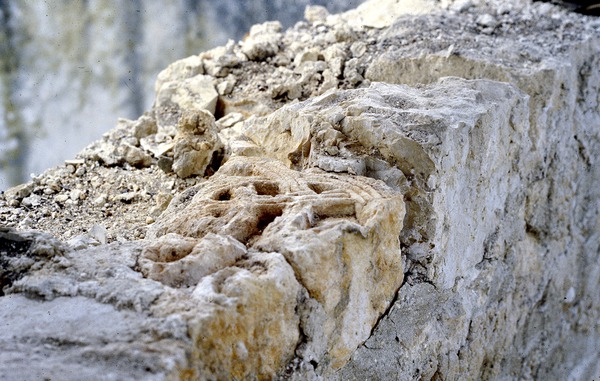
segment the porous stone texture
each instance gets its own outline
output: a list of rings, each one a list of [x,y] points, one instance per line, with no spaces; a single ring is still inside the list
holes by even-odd
[[[135,121],[124,120],[75,159],[5,193],[0,200],[0,258],[0,316],[5,328],[0,335],[0,379],[144,379],[425,380],[594,379],[600,377],[600,168],[596,163],[600,149],[600,43],[600,22],[549,4],[524,2],[449,2],[388,0],[366,2],[356,11],[331,16],[324,8],[307,8],[307,20],[284,32],[276,21],[254,27],[246,39],[174,63],[159,74],[155,107]],[[28,231],[32,226],[56,236]]]
[[[141,256],[142,272],[159,281],[172,285],[195,285],[215,270],[233,265],[249,251],[282,253],[304,288],[298,308],[302,310],[303,347],[298,350],[307,360],[330,363],[333,368],[338,368],[347,361],[354,349],[368,337],[374,324],[402,283],[402,267],[398,237],[404,214],[404,205],[401,194],[372,179],[330,174],[317,170],[298,172],[288,169],[279,161],[257,158],[234,157],[222,166],[209,182],[192,187],[177,197],[150,230],[148,237],[160,237],[157,245],[146,250]],[[377,281],[378,288],[369,287]]]

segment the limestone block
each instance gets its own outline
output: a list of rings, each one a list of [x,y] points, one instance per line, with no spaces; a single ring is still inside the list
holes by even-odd
[[[298,67],[302,65],[304,63],[309,62],[318,61],[320,55],[322,58],[322,54],[316,49],[309,49],[301,52],[296,55],[293,62],[294,66]]]
[[[420,256],[438,258],[440,268],[432,267],[431,274],[433,281],[449,285],[457,272],[457,268],[468,262],[473,265],[482,259],[476,252],[463,253],[459,248],[466,244],[454,240],[458,233],[439,241],[456,246],[449,252],[436,245],[436,250],[423,253],[420,245],[425,237],[433,237],[445,230],[440,224],[451,219],[456,220],[450,230],[467,227],[464,215],[481,216],[478,220],[483,221],[493,213],[489,208],[494,192],[488,192],[489,197],[479,205],[461,203],[461,208],[469,208],[469,212],[451,217],[442,204],[457,202],[471,192],[464,189],[451,194],[449,190],[439,200],[430,197],[446,187],[438,181],[442,172],[449,183],[473,181],[473,191],[487,183],[467,180],[468,176],[457,169],[467,160],[467,142],[488,139],[496,145],[503,144],[512,156],[528,149],[530,142],[522,129],[517,129],[511,138],[500,126],[510,117],[522,124],[526,113],[525,96],[512,87],[484,81],[472,82],[448,77],[438,83],[420,89],[374,82],[369,88],[345,92],[331,92],[302,103],[287,106],[247,126],[246,133],[264,152],[266,156],[277,158],[293,168],[317,167],[330,172],[377,176],[388,180],[390,186],[407,189],[410,195],[409,209],[402,236],[409,250]],[[509,164],[490,152],[486,157],[490,160],[484,168],[506,168]],[[485,180],[496,181],[511,189],[517,188],[518,178],[510,177]],[[506,110],[504,116],[491,116],[493,103]],[[489,126],[498,126],[485,135],[480,125],[485,122]],[[470,238],[482,244],[486,234],[481,233]],[[392,174],[394,169],[403,173],[389,178],[385,173]],[[412,180],[412,187],[407,187],[405,180],[409,176]],[[382,158],[383,162],[373,161],[372,157]],[[510,146],[511,139],[520,143]],[[453,93],[452,99],[443,95]],[[433,215],[434,204],[438,214]]]
[[[245,259],[239,261],[235,267],[227,267],[203,279],[194,289],[192,293],[193,299],[199,301],[204,310],[190,319],[190,335],[195,348],[192,354],[192,361],[198,363],[200,378],[229,379],[274,379],[292,359],[301,334],[296,299],[301,287],[295,278],[293,270],[282,256],[276,253],[250,252]]]
[[[310,150],[310,121],[298,118],[294,119],[282,117],[280,113],[274,113],[266,117],[264,121],[255,121],[248,123],[245,129],[245,134],[254,144],[267,149],[271,153],[270,157],[277,159],[290,167],[302,167],[302,158],[307,156]]]
[[[235,84],[235,77],[231,76],[228,76],[221,82],[216,86],[217,90],[218,93],[223,96],[226,95],[230,95],[232,92],[234,88]]]
[[[181,83],[173,97],[173,102],[177,104],[181,109],[190,110],[206,110],[214,115],[218,94],[214,88],[211,77],[205,76],[197,76],[186,80]]]
[[[158,93],[166,82],[178,81],[204,74],[204,69],[202,59],[199,55],[193,55],[192,56],[176,61],[171,64],[165,69],[160,72],[155,83],[155,92]]]
[[[218,135],[218,129],[215,123],[214,117],[208,112],[203,110],[192,110],[184,111],[178,123],[178,132],[175,138],[173,150],[174,160],[172,167],[173,171],[181,178],[197,175],[204,175],[205,172],[213,157],[214,152],[220,149],[222,145]]]
[[[306,356],[338,368],[348,360],[352,352],[369,334],[378,317],[385,309],[402,281],[402,267],[398,237],[401,230],[404,211],[402,196],[380,182],[367,178],[330,174],[317,170],[298,172],[288,169],[280,161],[258,158],[233,157],[206,183],[191,188],[175,199],[148,232],[151,237],[167,237],[156,246],[143,253],[144,261],[160,262],[154,273],[171,281],[171,270],[178,277],[182,269],[205,261],[202,272],[218,267],[208,263],[225,264],[238,259],[244,251],[220,237],[227,235],[242,243],[249,251],[276,252],[284,256],[308,294],[306,310],[312,312],[303,317]],[[194,281],[178,279],[180,283],[197,282],[198,278],[189,269],[184,276]],[[213,257],[194,245],[213,249],[218,256]],[[172,255],[174,260],[164,258],[158,251]],[[376,281],[378,288],[368,287]],[[225,244],[228,250],[218,249]],[[214,242],[206,247],[206,240]],[[204,256],[200,260],[196,251]]]
[[[74,161],[0,197],[0,225],[39,226],[60,237],[75,238],[69,248],[46,236],[0,229],[0,322],[0,377],[19,379],[283,379],[287,380],[442,379],[595,379],[600,372],[599,289],[600,206],[599,115],[600,64],[597,22],[544,2],[404,1],[368,1],[357,12],[335,17],[318,8],[306,11],[310,23],[301,22],[284,34],[275,23],[255,27],[244,43],[233,43],[173,65],[159,77],[156,106],[148,117],[157,121],[157,128],[123,121]],[[130,149],[151,151],[162,170],[123,165]],[[218,129],[209,111],[197,111],[202,87],[213,97],[215,84],[220,92]],[[176,159],[181,173],[196,170],[207,177],[182,179],[171,173]],[[147,238],[127,243],[117,229],[136,229],[127,238]],[[416,15],[439,4],[432,14]],[[93,228],[101,220],[107,230]],[[209,156],[216,158],[205,171]]]
[[[322,53],[332,73],[335,77],[339,77],[342,74],[343,70],[344,63],[347,57],[346,53],[344,49],[344,44],[338,43],[327,47]]]
[[[133,134],[138,140],[144,138],[157,132],[157,127],[155,119],[148,115],[143,115],[133,123],[133,127],[134,131]]]
[[[152,161],[152,157],[141,149],[130,144],[124,143],[118,146],[114,152],[114,155],[119,158],[120,158],[131,165],[137,167],[147,167],[151,165]]]
[[[397,22],[377,38],[382,47],[393,41],[411,41],[417,23],[421,40],[403,47],[401,43],[371,62],[365,76],[368,80],[424,86],[444,76],[487,78],[510,83],[520,91],[506,91],[505,85],[477,87],[478,94],[471,103],[476,123],[457,124],[450,134],[441,135],[439,147],[445,154],[429,154],[435,167],[443,168],[423,183],[422,189],[432,192],[434,208],[420,207],[419,214],[447,210],[431,219],[438,221],[427,229],[416,229],[412,237],[403,234],[408,269],[426,275],[410,276],[399,293],[399,300],[367,343],[355,353],[354,358],[337,376],[339,380],[360,379],[462,378],[466,374],[475,379],[552,378],[587,379],[597,377],[600,341],[597,330],[566,328],[596,320],[600,309],[596,295],[600,277],[597,259],[599,236],[588,229],[600,227],[599,204],[588,200],[599,200],[598,169],[589,165],[590,146],[600,153],[597,125],[599,76],[589,69],[598,63],[598,31],[580,17],[550,5],[532,3],[508,13],[467,5],[460,16],[430,15]],[[587,306],[581,309],[570,307],[573,284],[579,284],[580,302]],[[440,257],[426,244],[417,244],[423,237],[447,248]],[[418,195],[409,190],[408,216],[412,215]],[[445,37],[433,44],[439,25],[446,25]],[[410,320],[420,327],[418,331],[402,328]],[[486,111],[479,108],[485,99],[495,106]],[[444,98],[451,104],[456,99],[454,91]],[[475,126],[466,136],[460,133],[467,126]],[[437,290],[421,282],[433,280]],[[436,147],[427,145],[424,151],[434,153]],[[575,26],[567,33],[560,32],[569,25]],[[462,233],[469,237],[457,244]],[[415,226],[407,219],[404,227]],[[418,320],[428,315],[427,324]],[[454,105],[455,112],[466,107]],[[468,33],[473,24],[477,29]]]
[[[214,115],[218,94],[214,87],[212,77],[203,75],[198,75],[181,81],[175,81],[165,82],[157,92],[155,108],[155,114],[159,130],[163,130],[168,131],[168,126],[175,126],[182,110],[195,111],[205,110]]]

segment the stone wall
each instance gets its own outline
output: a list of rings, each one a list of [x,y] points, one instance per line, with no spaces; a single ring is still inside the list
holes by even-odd
[[[521,2],[483,3],[367,2],[346,14],[329,15],[323,7],[307,8],[306,21],[285,32],[276,21],[254,26],[246,39],[171,64],[157,77],[155,106],[135,121],[121,119],[116,128],[66,163],[4,193],[0,203],[0,312],[6,328],[0,337],[0,374],[15,378],[112,379],[465,380],[553,379],[586,380],[600,377],[600,263],[600,169],[595,165],[600,147],[599,21],[548,4]]]

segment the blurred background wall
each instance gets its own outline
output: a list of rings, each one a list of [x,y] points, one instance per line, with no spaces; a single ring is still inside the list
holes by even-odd
[[[27,180],[30,173],[39,173],[72,157],[85,146],[116,125],[117,117],[135,119],[151,106],[154,94],[153,87],[156,75],[171,62],[225,43],[229,39],[240,40],[253,24],[269,20],[280,20],[286,29],[303,18],[304,8],[309,4],[324,5],[332,14],[353,8],[362,0],[172,0],[54,0],[48,1],[0,0],[0,191]]]

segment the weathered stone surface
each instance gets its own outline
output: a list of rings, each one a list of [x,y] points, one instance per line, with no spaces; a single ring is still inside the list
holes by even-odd
[[[217,121],[206,111],[169,100],[135,122],[123,121],[81,157],[28,183],[26,198],[0,197],[0,223],[25,229],[37,226],[73,243],[45,256],[17,250],[3,253],[1,316],[14,331],[0,336],[0,373],[27,379],[46,375],[101,375],[108,379],[375,379],[595,379],[600,372],[599,298],[600,208],[598,110],[598,23],[547,4],[457,2],[444,11],[434,2],[417,2],[436,11],[423,14],[408,1],[364,5],[366,12],[335,16],[315,8],[307,10],[307,21],[282,34],[275,24],[257,27],[245,42],[232,42],[171,67],[159,80],[159,88],[187,89],[184,98],[191,101],[197,88],[188,84],[202,71],[202,82],[218,89]],[[185,160],[190,167],[213,156],[212,164],[183,179],[171,170],[190,151],[203,157]],[[85,330],[74,319],[76,308],[89,309],[91,317],[116,321]],[[133,167],[122,150],[131,146],[151,157],[150,167]],[[26,240],[33,234],[11,231],[12,237]],[[24,322],[22,310],[30,312],[31,322]],[[211,141],[209,150],[197,148]]]
[[[520,102],[528,108],[510,116],[499,129],[460,140],[461,144],[432,162],[443,168],[427,186],[433,193],[436,228],[422,230],[436,247],[433,251],[404,235],[409,271],[416,275],[425,270],[426,278],[437,287],[430,289],[412,279],[400,290],[399,300],[374,334],[339,375],[340,379],[436,378],[457,379],[468,373],[478,379],[551,378],[593,379],[600,371],[597,365],[600,343],[597,327],[580,329],[598,318],[600,307],[592,290],[600,285],[600,269],[595,265],[600,248],[597,234],[590,232],[599,226],[597,170],[590,166],[586,153],[593,147],[600,148],[597,132],[590,130],[600,119],[597,113],[599,78],[588,70],[598,61],[597,39],[584,37],[587,32],[566,29],[561,37],[550,27],[523,40],[522,24],[506,14],[500,14],[493,38],[478,34],[476,47],[468,31],[471,20],[478,19],[479,11],[472,10],[460,17],[432,16],[415,19],[424,41],[435,35],[440,22],[450,25],[447,38],[434,46],[423,43],[392,49],[370,64],[365,75],[370,80],[412,84],[429,82],[445,75],[473,78],[485,77],[513,83],[528,95]],[[523,18],[538,16],[538,24],[551,23],[550,17],[557,9],[514,5],[509,14],[519,11]],[[379,37],[382,45],[412,36],[413,26],[398,22]],[[421,327],[418,331],[399,330],[400,322],[413,322]],[[437,294],[427,307],[418,303]],[[490,125],[488,118],[478,124],[480,130]],[[459,159],[464,163],[454,168],[446,166]],[[422,323],[422,315],[439,317]],[[447,137],[442,139],[442,147],[451,142]],[[580,142],[580,136],[587,136],[585,146]],[[587,205],[585,214],[577,205]],[[380,363],[398,363],[393,368]],[[539,49],[539,41],[545,41],[544,49]],[[415,226],[405,220],[406,227]],[[409,217],[412,204],[408,202]],[[510,113],[498,110],[499,115]]]
[[[156,103],[154,107],[158,126],[160,131],[173,134],[177,122],[183,110],[192,111],[198,111],[205,110],[214,115],[218,96],[218,94],[214,87],[212,77],[205,75],[198,75],[179,81],[172,81],[163,83],[157,92],[156,99]]]
[[[38,271],[30,271],[6,284],[5,293],[42,297],[55,310],[57,323],[38,333],[30,345],[50,340],[58,341],[59,353],[41,365],[49,367],[51,375],[61,371],[63,355],[84,363],[102,358],[111,363],[133,358],[122,354],[143,345],[150,349],[165,346],[161,363],[148,366],[154,358],[142,353],[134,360],[141,363],[141,373],[129,372],[129,376],[149,373],[190,374],[200,378],[257,377],[271,378],[282,371],[295,355],[337,368],[345,363],[356,346],[366,339],[379,316],[386,308],[402,281],[402,267],[398,237],[402,225],[403,209],[402,196],[376,180],[313,171],[298,173],[272,159],[233,158],[213,176],[213,181],[191,188],[176,199],[150,231],[150,236],[159,239],[128,245],[118,244],[68,252],[56,263],[48,262]],[[78,333],[80,351],[61,349],[65,340],[58,332],[71,323],[70,312],[75,305],[93,309],[96,313],[122,322],[97,334],[91,331]],[[16,360],[3,368],[9,374],[15,374],[19,356],[32,347],[12,348],[9,355]],[[32,313],[43,305],[27,303],[20,297],[5,299],[6,309],[25,304]],[[97,345],[115,332],[125,341],[115,341],[109,353]],[[144,335],[147,329],[166,329],[167,342]],[[110,312],[96,303],[102,303],[136,313]],[[19,316],[8,314],[5,323],[17,328]],[[375,289],[368,287],[375,282],[381,286]]]
[[[131,165],[135,167],[148,167],[152,162],[152,157],[146,153],[141,149],[130,144],[124,143],[117,147],[116,152],[117,156],[123,157],[124,161]]]
[[[155,93],[159,93],[165,83],[176,81],[179,81],[205,74],[202,59],[199,55],[193,55],[186,58],[173,62],[166,68],[159,73],[156,79],[154,89]]]
[[[227,267],[203,279],[192,291],[192,303],[196,305],[194,313],[189,319],[189,332],[193,345],[189,367],[198,379],[227,379],[231,378],[244,379],[273,379],[292,358],[300,335],[296,300],[300,287],[294,276],[293,270],[280,254],[249,252],[245,258],[237,263],[235,267]],[[173,311],[186,307],[179,298],[171,299],[164,298],[158,301],[155,313],[164,316],[169,316]]]
[[[398,238],[404,212],[402,197],[381,183],[367,178],[357,178],[314,171],[300,173],[286,168],[279,161],[237,157],[227,162],[208,182],[191,188],[172,202],[169,208],[150,229],[149,237],[164,237],[142,254],[142,271],[157,280],[170,284],[194,284],[216,269],[228,266],[242,258],[246,249],[281,253],[292,267],[296,276],[307,292],[307,315],[302,317],[305,344],[302,349],[305,359],[328,364],[335,369],[345,363],[356,346],[367,338],[379,315],[383,312],[402,281],[402,268]],[[368,287],[375,282],[379,283],[376,289]]]
[[[11,294],[2,298],[0,311],[4,327],[1,338],[4,359],[0,363],[0,373],[8,379],[15,378],[34,379],[40,376],[74,380],[86,377],[114,380],[126,378],[161,378],[166,370],[184,362],[186,330],[180,316],[174,315],[169,318],[158,319],[150,317],[147,311],[150,304],[163,292],[158,285],[144,279],[131,269],[135,264],[135,257],[139,250],[139,244],[105,246],[71,252],[67,251],[55,260],[38,263],[42,268],[36,273],[31,273],[4,290]],[[33,355],[35,366],[30,362]],[[158,356],[158,347],[163,354]]]
[[[135,121],[132,126],[134,130],[132,135],[138,139],[138,140],[157,133],[157,129],[156,120],[152,117],[147,115],[143,115]]]
[[[0,337],[4,351],[0,367],[3,375],[20,375],[27,378],[44,373],[70,380],[81,379],[80,367],[90,368],[82,374],[94,374],[104,379],[182,377],[187,374],[197,378],[227,378],[232,375],[242,379],[254,375],[270,378],[289,361],[298,340],[298,320],[295,309],[299,288],[291,268],[279,254],[250,253],[238,262],[204,278],[195,288],[177,290],[143,278],[134,269],[143,243],[124,245],[112,245],[65,253],[57,260],[46,262],[43,269],[4,287],[10,295],[2,298],[1,311],[6,334]],[[26,354],[34,353],[39,361],[35,367],[27,366],[23,361]],[[28,312],[28,319],[13,311],[24,309]],[[29,257],[39,249],[23,252]],[[100,371],[102,366],[110,370],[107,374]],[[248,355],[261,352],[261,356]],[[25,297],[41,299],[36,301]]]
[[[142,273],[148,277],[173,287],[194,286],[200,282],[202,278],[226,267],[232,266],[246,254],[246,247],[238,241],[228,235],[218,235],[210,233],[200,241],[172,233],[161,237],[157,242],[148,246],[139,261]]]
[[[263,60],[276,54],[279,50],[279,44],[282,36],[280,32],[282,27],[279,22],[275,21],[276,22],[268,22],[258,25],[256,25],[251,28],[248,36],[242,44],[242,52],[251,60]]]
[[[179,120],[177,128],[177,134],[174,140],[172,169],[179,177],[184,178],[196,175],[203,175],[211,161],[215,152],[222,148],[214,118],[209,112],[202,110],[186,109],[182,114]]]
[[[13,283],[19,280],[30,270],[37,270],[45,260],[51,260],[56,256],[61,255],[65,250],[65,246],[48,234],[32,233],[21,233],[13,229],[0,226],[0,296],[5,295],[5,289],[11,287]]]
[[[406,248],[406,263],[412,269],[407,272],[412,282],[427,280],[441,289],[456,287],[456,278],[465,277],[469,271],[477,273],[487,254],[478,248],[487,246],[505,217],[511,219],[511,225],[504,227],[505,241],[509,238],[517,240],[524,235],[526,225],[516,223],[515,209],[519,199],[517,191],[522,184],[518,173],[511,174],[517,157],[524,158],[532,147],[526,129],[528,125],[527,96],[516,88],[491,81],[469,81],[447,78],[434,85],[419,89],[377,83],[367,89],[327,94],[301,104],[287,106],[247,127],[247,133],[262,150],[262,155],[274,157],[297,169],[319,167],[328,171],[377,177],[383,175],[388,184],[410,196],[405,224],[401,237]],[[477,303],[468,299],[469,306],[456,306],[466,319]],[[476,147],[481,147],[486,153],[475,153]],[[336,170],[330,163],[340,164]],[[454,94],[449,101],[445,94]],[[514,125],[510,130],[503,126]],[[495,149],[489,149],[492,141]],[[484,168],[496,168],[492,172]],[[479,197],[485,191],[486,197]]]

